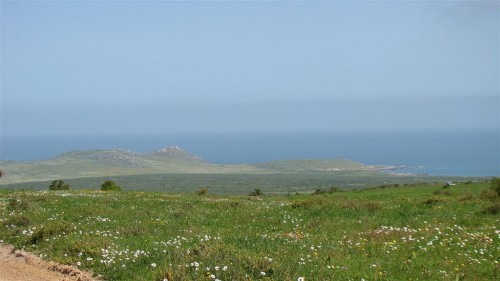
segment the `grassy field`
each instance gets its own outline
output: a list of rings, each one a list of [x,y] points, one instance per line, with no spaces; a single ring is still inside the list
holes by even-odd
[[[315,195],[306,194],[273,196],[219,195],[209,194],[149,192],[106,192],[86,190],[60,191],[26,191],[0,190],[0,240],[36,253],[44,258],[92,270],[107,280],[364,280],[500,280],[500,201],[485,182],[461,183],[444,189],[441,184],[426,184],[326,193]]]
[[[442,184],[448,181],[481,181],[489,178],[457,177],[448,176],[443,177],[420,175],[393,175],[380,171],[357,171],[306,172],[280,172],[264,174],[251,174],[231,173],[227,174],[215,173],[148,174],[138,175],[72,178],[63,180],[71,185],[72,189],[97,189],[105,180],[113,180],[126,191],[150,191],[173,192],[194,192],[203,187],[207,188],[213,193],[222,195],[227,194],[236,194],[245,195],[257,188],[267,193],[280,194],[311,192],[319,188],[328,189],[332,187],[337,187],[345,189],[360,189],[375,185],[392,185],[396,184],[433,183],[438,182]],[[51,180],[39,182],[28,182],[0,185],[0,188],[35,190],[47,190]]]

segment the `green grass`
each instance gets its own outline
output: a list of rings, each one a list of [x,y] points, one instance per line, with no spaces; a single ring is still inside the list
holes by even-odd
[[[45,258],[91,270],[109,280],[250,280],[296,280],[300,277],[313,280],[500,280],[500,215],[487,209],[498,203],[498,198],[488,191],[489,183],[462,183],[443,190],[441,184],[426,184],[339,192],[317,195],[306,194],[256,197],[237,195],[213,195],[209,186],[207,195],[200,196],[195,193],[133,192],[105,192],[85,190],[61,191],[0,191],[0,239],[17,247],[32,251]]]
[[[63,178],[65,182],[71,185],[71,189],[98,189],[105,180],[112,180],[124,190],[130,191],[190,192],[194,192],[202,188],[208,188],[211,193],[221,194],[234,194],[247,195],[257,187],[266,193],[281,194],[310,192],[316,189],[328,189],[332,187],[337,187],[347,189],[359,189],[374,185],[400,184],[429,183],[439,182],[443,184],[448,181],[484,180],[488,178],[442,177],[414,175],[399,176],[377,171],[335,171],[333,172],[311,172],[289,173],[255,174],[245,174],[231,173],[227,174],[213,173],[150,174],[140,175],[70,178]],[[46,190],[52,181],[44,181],[42,182],[28,182],[0,185],[1,188],[36,190]]]

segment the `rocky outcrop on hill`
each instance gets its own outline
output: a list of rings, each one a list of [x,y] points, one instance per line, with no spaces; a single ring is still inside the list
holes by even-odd
[[[165,157],[171,159],[181,160],[194,161],[202,161],[202,158],[191,154],[184,150],[178,146],[171,146],[169,147],[161,148],[161,149],[151,152],[150,155],[155,155]]]

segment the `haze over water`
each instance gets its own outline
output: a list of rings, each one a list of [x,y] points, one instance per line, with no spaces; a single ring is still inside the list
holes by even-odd
[[[277,159],[342,157],[369,164],[409,165],[424,166],[415,172],[439,174],[480,175],[498,175],[500,162],[499,128],[500,64],[500,3],[496,1],[410,1],[252,2],[24,1],[1,1],[0,120],[0,159],[32,159],[49,158],[71,149],[106,148],[123,148],[143,152],[174,143],[210,161],[220,163],[259,162]]]

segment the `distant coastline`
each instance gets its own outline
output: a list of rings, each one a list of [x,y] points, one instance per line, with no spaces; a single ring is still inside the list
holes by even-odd
[[[351,160],[369,165],[392,166],[391,172],[418,174],[464,176],[500,176],[500,154],[498,130],[458,130],[438,131],[431,131],[346,131],[320,132],[264,133],[225,133],[215,134],[205,133],[141,135],[95,136],[1,136],[0,160],[34,160],[49,159],[68,151],[86,149],[103,149],[120,148],[145,153],[163,146],[177,145],[209,162],[219,164],[261,163],[276,160],[338,158]]]

